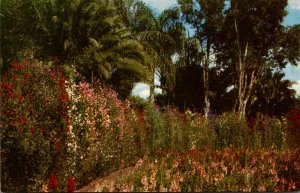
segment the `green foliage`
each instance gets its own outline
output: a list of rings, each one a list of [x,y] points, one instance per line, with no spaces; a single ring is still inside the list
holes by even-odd
[[[125,69],[140,79],[146,79],[145,65],[147,56],[144,47],[124,25],[122,20],[118,14],[113,3],[106,1],[94,1],[70,0],[62,1],[58,0],[52,1],[39,1],[39,0],[19,2],[16,0],[12,1],[5,1],[1,6],[4,10],[3,15],[4,19],[2,25],[5,30],[1,35],[1,39],[4,43],[2,56],[5,64],[6,64],[17,56],[21,59],[27,57],[50,61],[55,59],[57,64],[75,65],[76,69],[86,76],[86,80],[92,81],[95,77],[99,79],[107,80],[114,69]]]
[[[287,147],[288,146],[288,142],[290,139],[288,135],[287,129],[288,129],[286,121],[283,119],[281,122],[279,119],[267,117],[265,116],[258,116],[255,121],[252,129],[253,141],[253,147],[256,149],[266,148],[268,149],[272,148],[279,149],[283,149]]]
[[[3,69],[1,68],[2,73],[7,69],[11,61],[15,59],[23,59],[27,57],[32,57],[35,53],[41,49],[39,46],[35,46],[35,38],[31,38],[37,36],[36,28],[38,21],[37,15],[35,14],[35,10],[33,6],[33,2],[38,3],[41,1],[37,0],[32,1],[14,0],[2,0],[0,4],[1,16],[0,14],[1,24],[1,52],[0,57],[3,62]]]
[[[289,88],[292,86],[292,82],[288,80],[283,80],[285,74],[278,72],[274,73],[270,71],[266,71],[263,77],[261,77],[260,83],[255,86],[253,95],[249,104],[248,113],[250,116],[260,112],[261,113],[279,117],[287,113],[290,109],[294,107],[296,102],[293,98],[295,97],[296,93],[295,89]]]
[[[221,148],[228,147],[243,147],[249,144],[249,140],[251,140],[249,137],[249,132],[247,126],[246,120],[244,119],[239,120],[237,114],[233,113],[226,113],[215,119],[217,120],[213,120],[211,121],[215,121],[213,128],[215,130],[217,138],[216,141],[216,146]]]
[[[299,189],[299,176],[291,174],[288,170],[299,174],[299,163],[296,157],[298,152],[300,132],[299,111],[289,109],[299,102],[290,86],[291,82],[282,80],[283,74],[271,72],[276,67],[283,68],[289,62],[295,66],[299,60],[299,25],[287,27],[282,26],[287,1],[261,0],[230,1],[225,5],[224,0],[206,1],[184,0],[178,1],[180,6],[165,10],[158,17],[144,2],[137,0],[24,0],[1,0],[1,53],[0,57],[1,77],[0,104],[1,120],[1,186],[4,191],[39,191],[47,186],[49,180],[49,190],[65,191],[69,177],[74,177],[78,189],[97,177],[106,175],[116,170],[135,164],[140,157],[148,156],[150,166],[136,175],[130,185],[118,185],[116,190],[187,191],[252,191],[275,190],[279,191]],[[243,99],[248,108],[249,119],[240,118],[234,113],[227,113],[238,104],[237,74],[244,69],[244,90],[248,92],[249,101]],[[133,97],[127,99],[136,81],[142,81],[150,84],[150,102]],[[164,97],[163,108],[154,105],[154,72],[159,74]],[[207,119],[195,112],[203,107],[204,89],[211,102],[214,112],[222,115],[209,115]],[[196,36],[186,39],[183,20],[196,30]],[[244,53],[243,69],[236,69],[240,54]],[[208,68],[211,53],[215,54],[215,68]],[[210,78],[208,90],[201,86],[208,74]],[[202,149],[209,151],[196,158],[193,151]],[[230,175],[223,168],[231,165],[236,167]],[[117,92],[102,84],[111,83]],[[171,58],[175,56],[179,58],[175,66]],[[18,62],[10,62],[14,59],[31,58]],[[252,82],[255,89],[246,86]],[[165,105],[174,104],[181,109]],[[43,62],[33,61],[40,58]],[[250,81],[252,72],[254,81]]]

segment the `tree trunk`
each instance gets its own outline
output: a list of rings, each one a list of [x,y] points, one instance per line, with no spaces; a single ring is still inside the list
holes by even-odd
[[[204,114],[206,118],[208,117],[209,109],[210,109],[209,92],[209,75],[208,71],[209,63],[209,51],[207,51],[207,55],[205,59],[205,61],[203,67],[203,77],[204,93]]]
[[[152,73],[150,85],[150,90],[149,101],[152,103],[154,103],[154,96],[155,92],[154,94],[155,90],[155,78],[154,73]]]
[[[236,104],[240,119],[246,116],[246,109],[247,103],[249,99],[253,89],[253,86],[257,78],[256,71],[254,68],[250,69],[248,67],[248,71],[246,71],[246,62],[248,51],[248,43],[247,41],[243,49],[242,46],[241,47],[239,33],[236,20],[235,18],[235,28],[237,40],[238,58],[237,66],[238,76],[238,85],[237,83],[238,89],[238,94],[236,102]],[[251,75],[249,81],[248,79],[248,75]]]
[[[242,48],[240,44],[240,39],[236,19],[234,20],[235,24],[235,30],[237,39],[238,61],[237,65],[238,77],[238,85],[237,83],[238,89],[238,94],[236,102],[240,120],[243,116],[244,118],[246,114],[246,106],[252,90],[254,79],[254,71],[252,72],[250,81],[247,80],[247,73],[245,67],[248,49],[248,42],[246,42],[244,50],[244,53],[242,53]]]

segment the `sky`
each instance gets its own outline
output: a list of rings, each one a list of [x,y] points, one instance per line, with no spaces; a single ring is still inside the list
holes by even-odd
[[[284,25],[289,26],[296,24],[300,24],[300,0],[288,0],[288,5],[287,9],[288,13],[284,20]],[[297,67],[293,67],[289,64],[283,71],[285,74],[285,79],[288,79],[294,82],[292,88],[296,90],[298,96],[299,95],[300,97],[300,62]],[[164,10],[173,6],[177,4],[177,0],[142,0],[146,3],[153,9],[158,13],[160,13]],[[133,95],[139,96],[143,98],[148,98],[150,93],[149,89],[149,85],[141,83],[137,83],[132,92]],[[159,81],[157,75],[155,78],[156,84],[159,84]],[[161,90],[157,89],[156,88],[156,92],[161,93]]]

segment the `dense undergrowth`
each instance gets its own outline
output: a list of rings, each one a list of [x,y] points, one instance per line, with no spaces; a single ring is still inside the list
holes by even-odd
[[[11,68],[1,77],[0,105],[1,109],[1,191],[43,191],[47,189],[51,191],[73,191],[85,185],[97,177],[106,175],[116,170],[142,162],[146,165],[133,175],[113,186],[108,186],[108,190],[152,191],[287,191],[300,189],[300,163],[299,159],[300,115],[296,110],[291,110],[286,116],[279,118],[264,116],[249,120],[243,119],[239,120],[235,113],[227,113],[219,116],[213,115],[206,119],[201,115],[188,110],[183,113],[176,108],[171,106],[159,107],[146,102],[142,105],[134,100],[120,101],[116,92],[97,81],[89,83],[71,68],[58,68],[30,60],[20,62],[14,61]]]

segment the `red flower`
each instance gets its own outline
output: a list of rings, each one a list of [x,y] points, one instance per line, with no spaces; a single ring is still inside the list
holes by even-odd
[[[20,104],[23,102],[24,97],[23,96],[19,96],[18,100]]]
[[[68,179],[68,183],[67,192],[74,192],[75,190],[75,184],[74,179],[70,176]]]
[[[295,128],[300,126],[300,116],[299,112],[295,109],[291,109],[287,114],[287,116],[286,116],[289,121],[291,122],[293,127],[295,127]]]
[[[63,145],[61,141],[59,140],[57,140],[56,143],[56,149],[55,149],[57,153],[62,149]]]
[[[10,87],[7,83],[3,83],[3,86],[4,90],[8,91],[9,92],[10,91]]]
[[[19,61],[15,60],[11,62],[11,65],[14,67],[19,65],[21,63]]]
[[[49,179],[48,188],[52,190],[54,191],[52,192],[56,192],[57,188],[59,184],[59,181],[57,179],[55,175],[51,174],[51,175]]]
[[[8,72],[11,70],[9,69],[2,75],[4,76],[0,78],[3,78],[2,81],[8,77]]]
[[[35,132],[35,128],[33,126],[31,129],[31,133],[33,136]]]
[[[56,56],[54,57],[53,58],[53,63],[55,64],[59,64],[60,63],[60,59]]]
[[[185,164],[185,161],[183,157],[180,157],[179,160],[180,164],[183,165]]]
[[[13,76],[13,80],[16,80],[17,79],[17,75],[15,73]]]
[[[19,61],[14,61],[11,63],[14,68],[20,71],[22,71],[24,68],[20,63]]]
[[[18,95],[16,93],[12,93],[10,96],[10,98],[15,99]]]
[[[67,130],[69,133],[70,123],[70,119],[68,115],[68,113],[65,117],[66,125]]]
[[[25,116],[23,119],[23,124],[27,124],[27,118]]]
[[[46,106],[48,103],[48,99],[44,99],[43,102]]]

